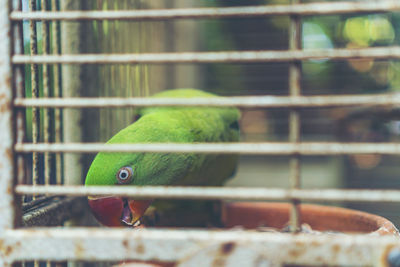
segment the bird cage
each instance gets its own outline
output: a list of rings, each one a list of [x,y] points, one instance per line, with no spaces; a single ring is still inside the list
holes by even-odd
[[[359,88],[337,94],[317,88],[305,90],[303,64],[317,62],[343,62],[362,69],[372,61],[383,62],[400,58],[400,47],[394,46],[366,45],[335,47],[304,47],[304,20],[311,17],[370,16],[376,25],[387,24],[377,15],[386,14],[398,15],[400,1],[340,1],[280,3],[276,1],[251,5],[204,2],[211,6],[203,6],[195,1],[178,1],[174,4],[161,4],[156,1],[93,1],[93,6],[84,1],[30,1],[0,0],[0,125],[0,156],[0,208],[0,266],[9,266],[15,263],[30,264],[77,262],[123,262],[165,264],[184,266],[266,266],[270,265],[399,266],[400,245],[396,228],[388,221],[372,215],[373,221],[364,224],[368,234],[316,233],[312,229],[307,233],[298,232],[302,222],[315,207],[302,202],[322,202],[340,205],[351,203],[366,203],[373,207],[397,204],[400,200],[400,191],[396,189],[396,177],[388,190],[374,186],[368,189],[335,184],[323,189],[303,188],[301,184],[302,168],[307,157],[314,157],[326,177],[330,170],[338,170],[338,164],[329,169],[320,160],[321,156],[359,162],[376,162],[377,157],[400,155],[400,146],[393,140],[349,139],[358,114],[367,114],[363,119],[368,121],[377,114],[396,119],[396,108],[400,103],[400,96],[394,92],[366,93]],[[286,165],[269,164],[270,170],[277,166],[286,178],[285,187],[275,188],[263,183],[272,176],[267,169],[254,174],[262,181],[252,187],[233,183],[224,187],[149,186],[137,187],[81,186],[91,155],[100,152],[201,153],[273,156],[284,160]],[[250,230],[238,229],[170,227],[120,228],[88,227],[89,223],[78,220],[87,209],[86,197],[91,195],[102,196],[115,195],[140,198],[238,201],[239,217],[249,214],[239,206],[245,202],[285,201],[290,204],[270,203],[273,210],[281,206],[286,214],[289,234],[263,228]],[[284,124],[275,125],[277,137],[257,142],[249,137],[237,143],[201,143],[103,144],[115,131],[133,121],[135,114],[132,108],[150,106],[237,107],[241,109],[243,134],[255,134],[269,120]],[[206,64],[232,66],[243,64],[252,65],[240,75],[250,75],[258,69],[272,72],[275,80],[281,74],[285,81],[278,92],[264,90],[251,93],[250,89],[231,93],[228,88],[219,88],[216,92],[225,96],[217,98],[148,98],[149,91],[200,84],[200,74],[213,71]],[[254,38],[267,48],[261,49],[232,48],[221,51],[198,50],[198,44],[214,40],[206,35],[217,29],[219,20],[239,21],[231,28],[253,25],[243,30],[247,35],[259,21],[270,17],[288,19],[274,31],[283,32],[288,38],[280,41],[269,31]],[[340,133],[337,140],[322,140],[312,137],[302,138],[302,118],[306,116],[329,121],[327,114],[335,114]],[[327,222],[344,210],[330,207],[327,211],[314,213],[314,217],[325,217]],[[265,165],[263,160],[242,162],[245,176],[257,165]],[[238,81],[238,72],[232,71],[229,84],[236,88],[242,86]],[[213,21],[201,35],[199,22]],[[354,212],[358,222],[364,223],[365,213]],[[222,212],[226,219],[232,214],[227,203]],[[367,23],[359,18],[344,28]],[[206,82],[216,87],[218,83],[214,77]],[[134,36],[134,45],[122,46]],[[319,129],[333,127],[323,123]],[[259,127],[254,131],[244,130],[255,126]],[[225,69],[213,75],[224,75]],[[187,19],[189,24],[178,24]],[[268,87],[264,81],[261,87]]]

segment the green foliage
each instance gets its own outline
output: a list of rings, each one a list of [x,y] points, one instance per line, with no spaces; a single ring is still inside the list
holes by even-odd
[[[343,31],[344,37],[351,42],[358,45],[363,46],[369,46],[376,43],[389,44],[393,42],[395,37],[395,33],[393,27],[391,23],[386,17],[374,15],[375,16],[361,16],[347,19],[344,26]]]

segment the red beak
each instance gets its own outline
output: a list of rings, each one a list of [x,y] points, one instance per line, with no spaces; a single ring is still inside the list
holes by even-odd
[[[118,197],[88,197],[88,202],[95,217],[100,223],[106,226],[116,227],[121,226],[132,226],[144,213],[152,202],[151,200],[129,200],[124,198]]]

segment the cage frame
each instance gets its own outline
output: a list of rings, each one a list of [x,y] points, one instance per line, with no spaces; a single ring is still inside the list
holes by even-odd
[[[278,266],[286,264],[322,265],[387,266],[389,253],[400,248],[399,238],[353,235],[344,236],[339,239],[335,236],[323,235],[286,234],[204,230],[148,229],[134,231],[126,229],[52,228],[16,228],[20,212],[17,207],[19,195],[37,193],[77,195],[117,193],[121,195],[139,195],[143,197],[156,197],[229,198],[236,190],[243,200],[254,196],[258,199],[314,200],[377,201],[400,201],[400,191],[366,190],[306,190],[295,188],[278,190],[272,189],[192,188],[173,188],[157,187],[121,189],[108,187],[96,188],[50,186],[38,186],[16,185],[18,173],[18,153],[121,151],[121,147],[98,144],[22,144],[15,134],[18,130],[17,109],[30,106],[68,108],[91,106],[103,106],[105,99],[40,99],[23,99],[15,93],[16,71],[18,64],[46,64],[119,63],[216,62],[211,58],[216,56],[216,61],[231,62],[258,60],[261,54],[264,61],[285,61],[296,62],[314,57],[316,51],[287,51],[279,53],[272,51],[241,53],[194,53],[164,54],[164,59],[160,59],[160,55],[132,55],[126,60],[114,55],[106,55],[99,59],[91,59],[90,54],[80,58],[70,55],[25,56],[13,54],[13,21],[28,19],[38,20],[115,19],[123,18],[123,12],[33,12],[29,13],[12,11],[12,0],[0,0],[0,129],[0,212],[0,266],[10,266],[13,262],[28,260],[48,260],[61,261],[146,260],[195,262],[203,259],[196,258],[196,253],[207,252],[210,261],[222,260],[226,262],[242,257],[241,250],[250,247],[256,252],[246,259],[256,262],[265,261]],[[134,144],[124,149],[131,151],[159,151],[182,152],[187,151],[223,153],[243,153],[299,155],[331,155],[365,153],[400,154],[400,145],[390,143],[383,144],[365,143],[355,144],[331,143],[300,143],[295,136],[289,143],[247,144],[228,144],[222,147],[218,144],[189,145],[185,144]],[[360,101],[357,96],[343,96],[307,97],[294,94],[286,97],[276,97],[268,96],[260,98],[259,106],[298,108],[352,105],[375,106],[398,105],[400,101],[399,95],[363,96]],[[290,15],[295,16],[360,12],[378,12],[400,10],[400,4],[394,1],[383,1],[366,4],[330,3],[325,5],[307,4],[295,4],[285,7],[280,6],[270,7],[262,15]],[[327,57],[331,59],[364,58],[400,58],[400,48],[369,49],[320,51],[316,58]],[[159,17],[164,10],[159,10],[149,15],[135,11],[126,12],[125,19],[158,19],[220,17],[229,16],[212,13],[216,11],[229,11],[229,9],[220,8],[209,10],[193,9],[177,11],[172,10],[172,15]],[[106,106],[189,105],[177,99],[129,99],[123,102],[118,98]],[[214,100],[195,99],[198,105],[233,106],[254,106],[254,99],[233,97]],[[254,15],[252,9],[245,14],[238,9],[227,13],[231,16],[243,16]],[[169,57],[179,56],[174,60]]]

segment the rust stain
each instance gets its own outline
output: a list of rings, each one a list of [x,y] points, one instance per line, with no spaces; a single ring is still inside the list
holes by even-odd
[[[221,246],[221,250],[222,254],[230,254],[233,250],[235,246],[236,245],[232,242],[227,242],[229,243],[226,243]]]
[[[4,247],[3,249],[4,245],[4,241],[2,240],[0,240],[0,255],[3,255],[3,251]]]
[[[11,149],[9,148],[8,147],[5,151],[6,157],[11,160],[13,159],[13,154]]]
[[[315,259],[315,260],[318,264],[323,263],[325,263],[324,258],[321,256],[317,256]]]
[[[0,113],[5,113],[3,112],[7,111],[11,109],[11,103],[9,102],[3,102],[5,103],[1,103],[0,106]]]
[[[301,254],[299,250],[293,249],[295,250],[290,250],[288,251],[289,257],[289,258],[293,259],[297,259]]]
[[[136,247],[136,252],[139,254],[144,254],[145,252],[145,246],[144,248],[143,244],[139,243]]]
[[[127,248],[128,250],[129,244],[127,240],[123,240],[122,243],[122,244],[126,250]]]
[[[288,253],[289,258],[295,260],[300,257],[306,253],[308,248],[307,247],[304,243],[297,241],[295,241],[294,244],[294,248],[289,250]]]
[[[12,253],[13,249],[12,247],[8,246],[5,247],[5,251],[4,255],[7,257]]]
[[[219,267],[226,266],[226,259],[224,258],[217,258],[212,262],[212,266],[215,267]]]
[[[310,244],[310,246],[317,247],[319,247],[321,244],[320,243],[316,241],[312,241]]]
[[[336,244],[332,246],[332,252],[335,256],[336,255],[340,252],[340,246],[337,244]]]
[[[13,192],[13,188],[10,184],[7,188],[7,194],[11,195],[11,194],[15,193]]]
[[[10,88],[12,84],[12,81],[11,76],[7,76],[5,80],[6,84],[6,87]]]
[[[75,244],[75,253],[74,253],[76,257],[77,258],[81,258],[84,254],[84,249],[82,245],[81,246],[81,242],[82,241],[78,240],[77,241]]]
[[[235,248],[236,244],[232,242],[227,242],[229,243],[225,243],[221,244],[220,248],[213,261],[211,265],[211,266],[215,267],[224,266],[226,265],[226,261],[231,253],[232,253]]]
[[[4,240],[0,240],[0,252],[1,258],[6,258],[10,257],[14,250],[21,246],[20,242],[18,242],[13,246],[9,245],[5,245],[5,244]]]

